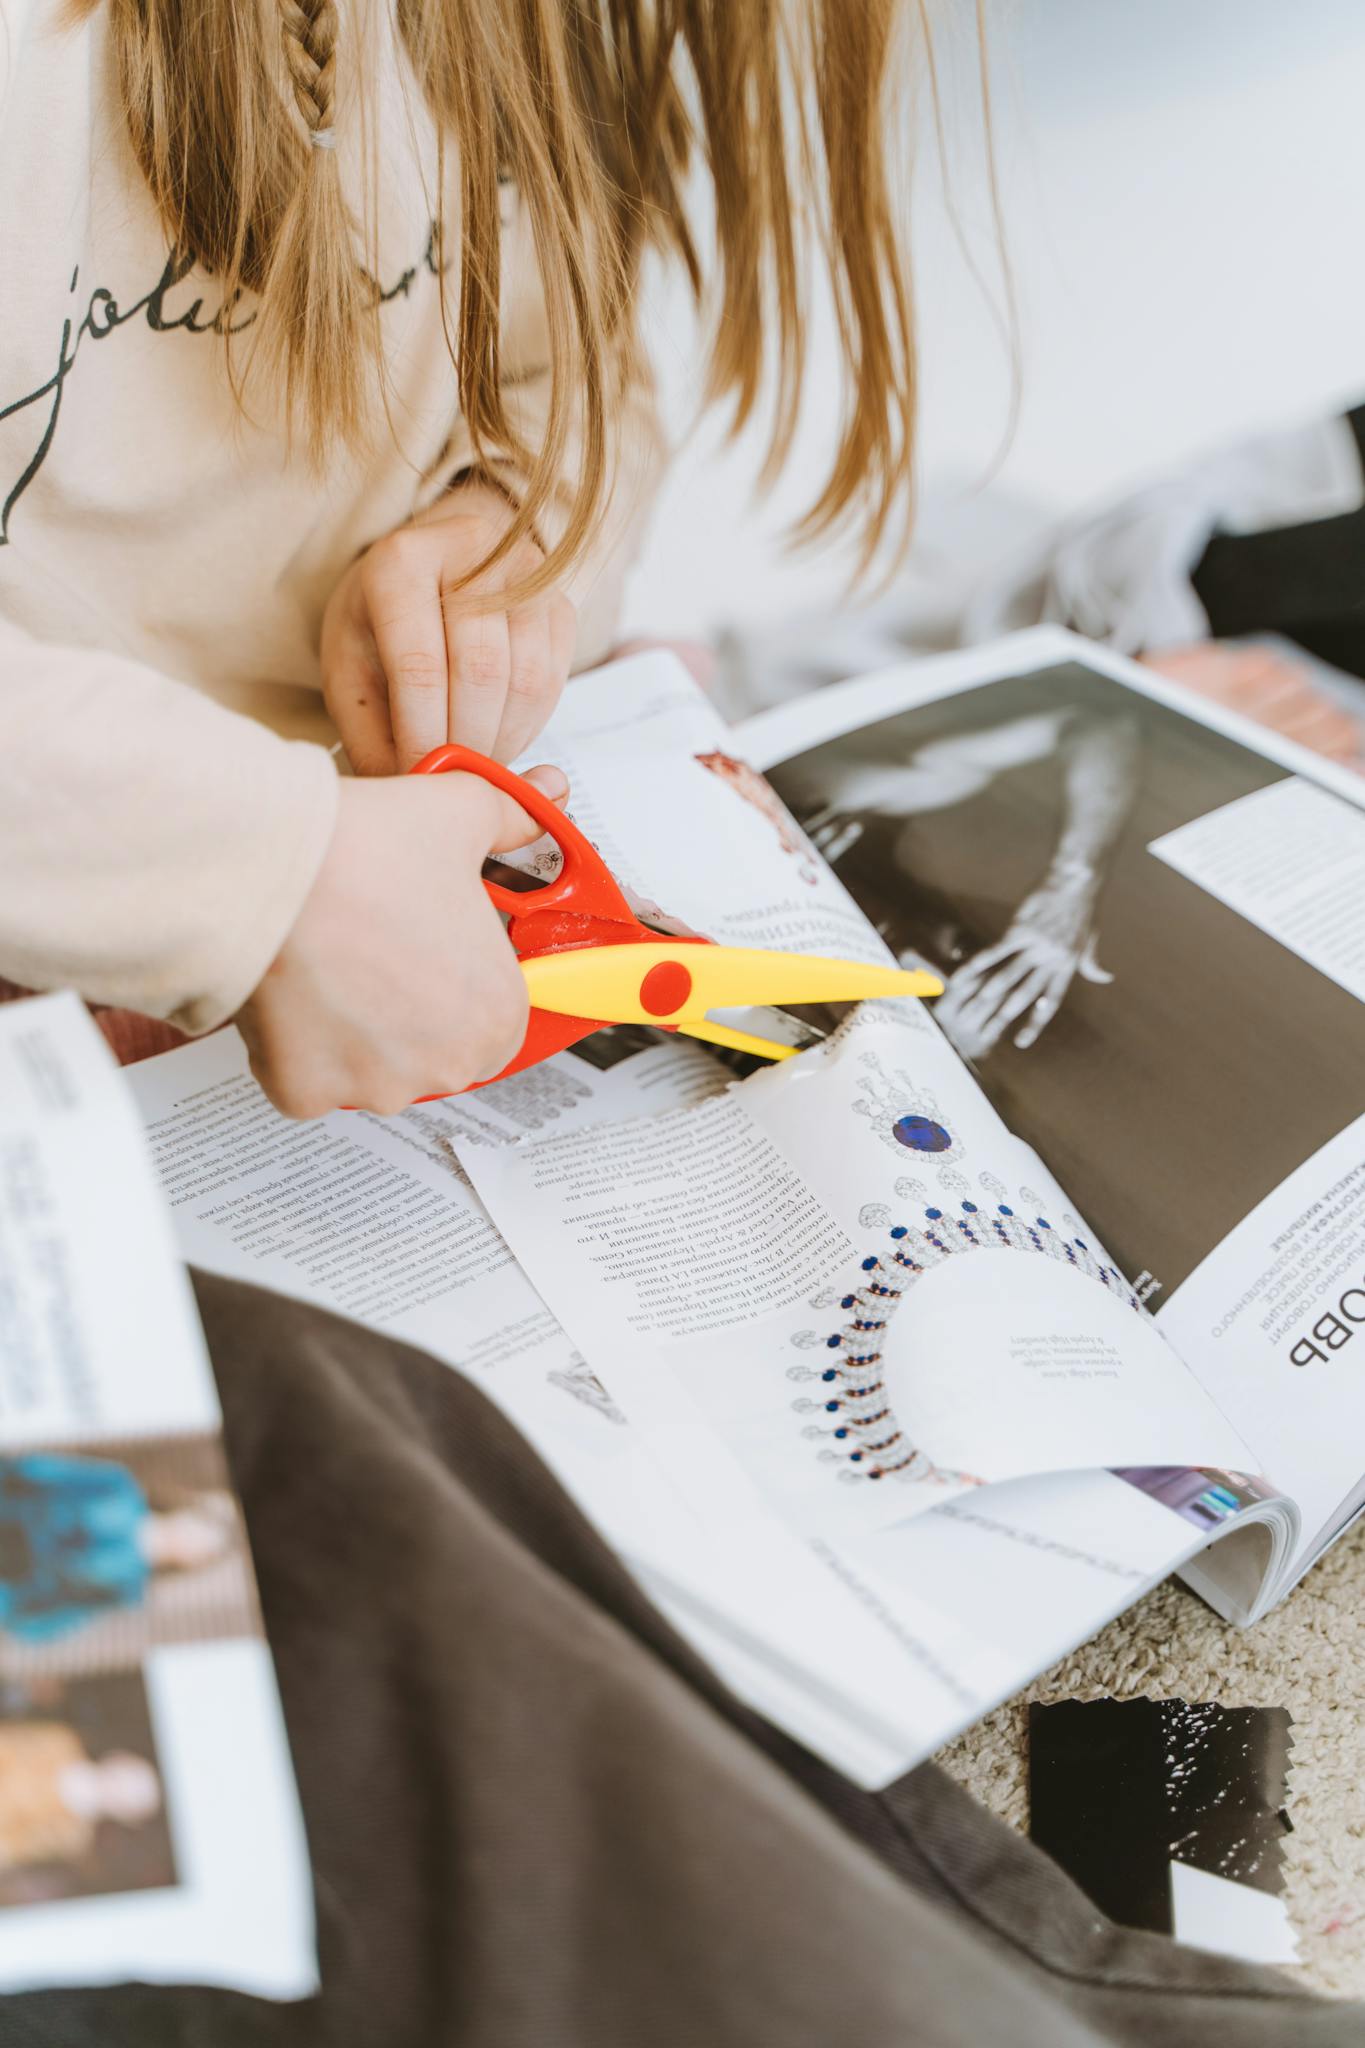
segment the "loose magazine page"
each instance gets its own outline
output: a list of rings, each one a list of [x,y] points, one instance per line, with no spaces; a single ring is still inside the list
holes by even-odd
[[[306,1996],[317,1984],[308,1858],[271,1659],[263,1637],[244,1525],[224,1460],[216,1392],[189,1288],[178,1263],[134,1109],[100,1034],[74,996],[49,996],[0,1007],[0,1550],[0,1991],[133,1980],[217,1984],[280,2000]]]

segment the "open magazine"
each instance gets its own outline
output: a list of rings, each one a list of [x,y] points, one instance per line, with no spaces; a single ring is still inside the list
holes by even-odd
[[[879,1783],[931,1751],[1178,1567],[1227,1616],[1252,1619],[1290,1586],[1365,1501],[1365,1389],[1351,1347],[1365,1320],[1365,816],[1350,778],[1051,629],[829,690],[731,730],[667,656],[644,656],[577,682],[535,753],[569,771],[573,813],[653,922],[730,943],[932,965],[948,986],[935,1007],[892,1001],[824,1020],[803,1056],[740,1078],[713,1052],[658,1032],[608,1032],[507,1083],[388,1119],[345,1113],[297,1126],[270,1110],[228,1031],[131,1073],[186,1258],[314,1299],[424,1345],[477,1379],[517,1421],[680,1627],[745,1697],[862,1782]],[[531,881],[554,867],[543,849],[522,862]]]

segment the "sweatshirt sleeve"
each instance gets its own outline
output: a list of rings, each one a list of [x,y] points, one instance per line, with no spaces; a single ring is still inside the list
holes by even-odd
[[[33,989],[73,986],[91,1000],[133,1008],[196,1033],[211,1029],[240,1007],[276,955],[315,878],[331,837],[337,802],[336,770],[322,747],[287,741],[134,660],[37,642],[0,619],[0,974]]]

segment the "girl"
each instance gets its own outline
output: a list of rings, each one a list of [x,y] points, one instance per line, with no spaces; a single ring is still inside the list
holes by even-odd
[[[768,367],[776,368],[775,461],[786,451],[802,376],[801,218],[813,218],[836,298],[845,373],[838,447],[805,531],[856,522],[870,551],[908,511],[914,386],[910,309],[879,111],[901,65],[899,0],[689,0],[0,0],[0,786],[0,974],[29,988],[63,985],[197,1033],[237,1016],[261,1081],[281,1109],[306,1117],[346,1102],[383,1111],[498,1071],[522,1039],[525,988],[479,879],[483,858],[527,837],[525,815],[474,778],[405,781],[401,772],[447,737],[510,758],[534,740],[571,669],[606,652],[616,591],[659,463],[660,440],[635,327],[640,262],[657,249],[719,283],[709,389],[748,418]],[[682,194],[698,173],[714,219],[694,232]],[[357,778],[338,780],[328,749],[339,736]]]

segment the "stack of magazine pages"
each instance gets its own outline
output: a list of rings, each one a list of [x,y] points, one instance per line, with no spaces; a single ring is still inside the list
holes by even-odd
[[[1251,1621],[1282,1597],[1365,1504],[1365,793],[1350,776],[1051,629],[826,689],[731,729],[669,656],[642,656],[577,681],[535,753],[569,772],[572,810],[650,923],[726,943],[931,966],[947,984],[937,1003],[887,1002],[793,1022],[802,1056],[741,1074],[715,1051],[659,1031],[616,1029],[507,1082],[386,1119],[344,1111],[305,1125],[272,1110],[229,1029],[129,1072],[184,1260],[312,1300],[424,1347],[471,1377],[513,1418],[673,1620],[741,1695],[861,1782],[881,1783],[932,1751],[1175,1570],[1229,1619]],[[557,856],[542,846],[519,861],[524,886],[550,876]]]

